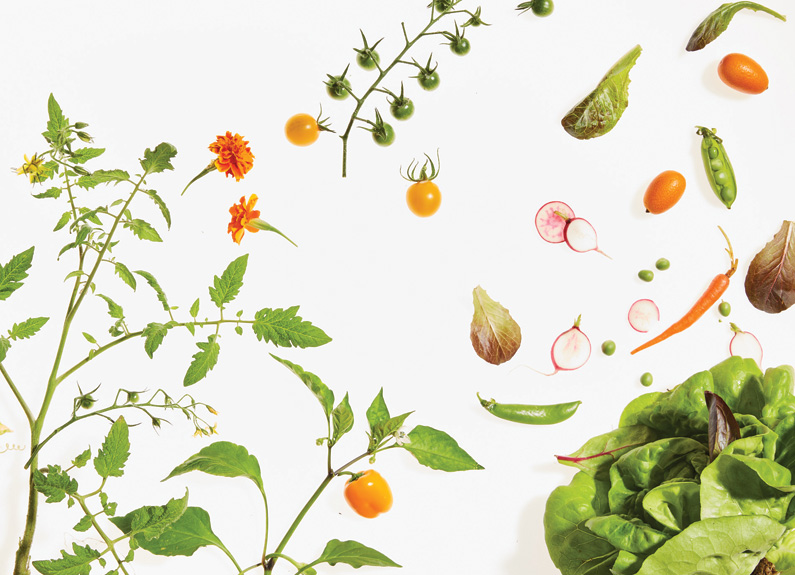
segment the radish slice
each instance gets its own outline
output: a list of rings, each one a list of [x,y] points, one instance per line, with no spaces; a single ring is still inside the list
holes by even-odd
[[[591,344],[589,339],[579,328],[581,317],[580,315],[574,323],[573,327],[559,335],[554,342],[551,351],[551,358],[554,368],[552,373],[541,373],[548,376],[553,375],[560,371],[568,371],[575,370],[583,366],[589,359],[591,352]]]
[[[564,229],[564,235],[567,245],[573,250],[581,253],[591,251],[595,251],[609,257],[608,255],[603,252],[598,248],[596,231],[588,221],[582,218],[570,218]]]
[[[628,318],[631,327],[638,332],[645,333],[649,331],[660,319],[660,315],[658,307],[652,300],[646,299],[642,299],[633,303],[629,309]]]
[[[759,367],[761,367],[763,352],[760,342],[752,333],[743,331],[732,322],[730,325],[734,335],[731,340],[729,346],[730,355],[753,359]]]
[[[535,218],[535,226],[542,239],[550,243],[561,243],[565,241],[564,230],[569,219],[574,218],[574,212],[567,204],[557,201],[545,203],[538,211]]]

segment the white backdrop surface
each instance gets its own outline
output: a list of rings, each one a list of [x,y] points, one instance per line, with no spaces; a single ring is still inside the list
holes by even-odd
[[[280,349],[225,331],[218,365],[189,392],[217,409],[218,437],[193,438],[191,425],[177,417],[156,434],[147,423],[131,429],[132,454],[123,477],[107,485],[122,512],[190,493],[190,502],[210,511],[214,530],[245,567],[259,561],[263,532],[261,499],[250,483],[195,473],[160,482],[178,464],[216,438],[245,445],[259,459],[270,505],[272,539],[278,539],[325,474],[325,450],[314,445],[326,428],[317,402],[295,377],[268,356],[272,351],[319,375],[340,398],[347,392],[356,415],[355,429],[339,446],[338,463],[359,454],[366,443],[365,410],[381,387],[392,413],[414,410],[407,424],[426,424],[449,432],[486,469],[456,474],[421,468],[408,453],[386,452],[375,463],[394,491],[394,508],[374,521],[360,518],[344,503],[341,480],[321,496],[285,551],[302,562],[315,558],[329,539],[354,539],[384,552],[411,575],[439,572],[554,575],[543,537],[544,501],[553,488],[570,480],[575,470],[557,464],[554,455],[570,453],[591,437],[615,428],[623,406],[644,391],[638,376],[649,370],[659,392],[726,358],[731,331],[714,309],[688,331],[633,357],[628,351],[647,339],[627,324],[627,310],[634,300],[648,296],[660,305],[663,327],[681,316],[728,262],[718,224],[729,234],[741,264],[724,298],[732,304],[731,320],[757,335],[765,349],[763,368],[795,362],[795,311],[770,316],[750,306],[742,287],[748,264],[786,219],[794,219],[795,39],[791,23],[743,10],[721,37],[698,53],[683,50],[692,30],[719,2],[559,1],[552,16],[517,15],[512,2],[483,4],[483,19],[492,26],[466,30],[473,51],[461,59],[434,36],[421,40],[411,54],[423,64],[432,50],[442,81],[436,92],[421,92],[405,66],[386,84],[394,90],[402,79],[418,110],[409,122],[397,123],[395,145],[380,149],[359,129],[351,136],[347,179],[340,178],[341,142],[329,133],[308,149],[291,146],[284,137],[283,124],[293,113],[322,111],[342,131],[354,104],[329,100],[321,82],[351,63],[363,29],[387,61],[402,47],[401,20],[412,33],[428,19],[424,1],[307,0],[300,2],[46,2],[6,4],[0,28],[4,87],[0,94],[0,165],[20,166],[23,155],[43,150],[48,94],[53,93],[71,121],[87,121],[96,146],[108,149],[92,166],[135,171],[144,150],[166,140],[178,148],[173,170],[150,179],[170,207],[174,222],[161,245],[126,238],[115,255],[131,268],[151,271],[183,314],[198,296],[210,316],[207,288],[233,258],[249,253],[248,271],[235,310],[301,305],[300,315],[326,331],[334,341],[316,349]],[[62,278],[74,268],[73,255],[56,258],[67,237],[49,232],[65,208],[58,201],[33,199],[29,184],[10,169],[0,172],[0,262],[35,244],[35,261],[25,287],[0,306],[0,331],[31,315],[53,318],[36,338],[16,344],[4,364],[33,406],[40,402],[70,290]],[[118,388],[163,388],[176,397],[196,344],[185,330],[170,334],[152,360],[137,340],[109,351],[62,385],[48,416],[47,432],[68,419],[78,384],[108,403]],[[564,133],[559,120],[636,43],[644,49],[630,75],[629,106],[615,129],[604,137],[581,142]],[[473,288],[479,284],[509,310],[522,329],[522,347],[511,361],[496,367],[478,358],[469,341]],[[26,491],[25,452],[0,453],[0,571],[9,572],[24,522]],[[548,200],[563,200],[594,225],[608,258],[542,242],[532,223],[536,210]],[[418,219],[406,208],[401,166],[440,149],[442,207],[432,218]],[[738,178],[738,199],[730,211],[717,202],[703,172],[695,125],[713,126],[722,137]],[[245,136],[257,158],[242,182],[211,173],[180,197],[183,186],[213,158],[206,146],[228,130]],[[479,406],[475,392],[509,403],[583,402],[574,418],[555,426],[524,426],[496,419]],[[70,531],[82,513],[42,502],[33,559],[54,558],[70,542],[98,544],[94,535]],[[549,347],[579,314],[595,351],[584,368],[547,379],[526,367],[550,370]],[[159,558],[140,551],[131,568],[135,573],[235,573],[224,554],[208,547],[189,558]],[[757,97],[736,93],[720,82],[715,67],[729,52],[747,53],[767,69],[771,88]],[[226,232],[229,205],[256,192],[263,217],[297,242],[297,249],[272,233],[249,234],[236,246]],[[145,284],[134,293],[107,270],[98,289],[122,304],[135,325],[168,320]],[[43,450],[41,462],[64,464],[89,445],[98,449],[108,424],[98,419],[72,426]],[[674,209],[657,217],[644,213],[641,197],[652,177],[669,168],[685,175],[688,190]],[[79,332],[105,333],[108,323],[104,301],[91,298],[65,353],[71,364],[89,349]],[[24,416],[6,385],[0,387],[0,421],[15,431],[0,442],[29,446]],[[646,285],[635,274],[667,257],[672,267]],[[369,73],[352,66],[349,75],[354,87],[368,84]],[[611,358],[597,352],[602,340],[615,339],[618,350]],[[86,202],[102,203],[103,187],[85,194]],[[793,4],[779,0],[770,7],[786,13]],[[353,573],[340,564],[318,572]],[[388,108],[381,95],[371,98],[384,114]],[[146,218],[159,223],[154,206]]]

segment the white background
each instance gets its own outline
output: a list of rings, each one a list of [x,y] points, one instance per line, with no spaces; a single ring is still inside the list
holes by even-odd
[[[407,67],[398,68],[385,84],[395,91],[402,79],[418,110],[409,122],[397,123],[395,145],[380,149],[359,129],[350,138],[349,178],[340,178],[341,144],[331,133],[309,148],[294,147],[285,140],[282,126],[293,113],[323,110],[342,131],[354,104],[329,100],[321,81],[353,61],[361,27],[388,63],[401,47],[401,20],[412,34],[427,22],[425,1],[308,0],[300,2],[36,2],[5,5],[0,32],[4,89],[0,93],[0,164],[16,168],[24,155],[43,151],[48,95],[53,92],[70,121],[88,121],[95,146],[108,148],[89,168],[136,170],[144,149],[168,140],[179,150],[174,170],[148,179],[170,206],[174,221],[170,232],[145,197],[135,214],[155,224],[165,241],[155,245],[126,235],[114,254],[130,268],[153,272],[184,320],[191,302],[202,296],[202,313],[212,317],[207,288],[233,258],[250,253],[244,288],[232,309],[301,306],[300,314],[334,338],[316,350],[280,349],[224,331],[218,366],[189,392],[217,408],[220,439],[243,444],[260,460],[271,509],[271,541],[276,543],[325,473],[325,451],[313,442],[326,432],[321,409],[299,380],[267,355],[272,351],[319,375],[341,398],[347,390],[358,422],[335,456],[339,466],[366,446],[364,412],[381,386],[392,414],[416,410],[406,423],[430,425],[449,432],[486,470],[449,474],[420,467],[408,453],[388,451],[374,464],[393,486],[394,508],[374,521],[357,517],[343,500],[341,479],[320,498],[285,551],[300,561],[314,560],[329,539],[354,539],[388,554],[411,575],[434,573],[555,574],[543,540],[542,518],[546,496],[575,473],[553,458],[616,426],[622,406],[643,391],[638,376],[653,372],[653,390],[664,390],[726,358],[731,331],[714,308],[685,333],[632,357],[628,351],[646,339],[628,326],[626,312],[634,300],[649,296],[661,307],[661,329],[684,313],[715,276],[729,267],[718,225],[731,237],[741,266],[724,298],[733,305],[731,320],[757,335],[765,348],[764,368],[794,361],[793,311],[771,316],[752,308],[742,289],[748,263],[786,220],[794,218],[795,40],[791,23],[743,10],[720,38],[698,53],[684,51],[690,33],[718,3],[560,0],[550,18],[519,15],[510,1],[483,6],[483,18],[493,26],[466,30],[473,50],[463,59],[427,37],[410,53],[423,64],[432,50],[442,81],[436,92],[421,92]],[[15,343],[4,364],[31,405],[38,409],[70,289],[61,279],[74,268],[74,252],[56,259],[68,236],[49,232],[65,208],[61,201],[32,199],[29,183],[9,169],[0,171],[0,262],[36,244],[34,265],[25,286],[0,306],[0,330],[34,315],[53,318],[35,339]],[[160,483],[170,470],[212,440],[192,437],[191,425],[176,417],[156,435],[147,423],[133,429],[126,475],[106,486],[121,513],[190,493],[190,503],[208,509],[217,533],[245,568],[259,561],[263,531],[261,500],[250,482],[194,473]],[[137,339],[108,352],[59,387],[45,432],[68,419],[78,383],[108,403],[117,388],[163,388],[176,397],[196,346],[185,330],[171,332],[151,361]],[[636,43],[644,49],[630,76],[629,107],[613,132],[589,142],[566,135],[559,120]],[[481,284],[522,326],[522,346],[511,362],[495,367],[477,357],[469,341],[473,289]],[[24,452],[0,453],[0,571],[9,572],[23,524],[27,491]],[[563,200],[595,226],[606,257],[544,243],[532,226],[536,209],[549,200]],[[408,212],[400,167],[440,149],[442,206],[435,216],[422,220]],[[738,198],[730,212],[716,200],[703,172],[695,125],[711,126],[722,137],[739,181]],[[206,146],[228,130],[245,135],[256,157],[253,170],[240,182],[211,173],[180,198],[182,187],[213,158]],[[495,419],[479,406],[475,392],[509,403],[583,402],[573,419],[551,427],[524,426]],[[100,546],[94,536],[70,531],[82,513],[42,502],[33,559],[53,558],[73,541]],[[579,315],[595,351],[583,369],[546,379],[526,367],[550,370],[550,344]],[[168,319],[143,280],[135,294],[106,268],[97,287],[125,307],[131,328]],[[717,79],[717,62],[730,51],[748,54],[767,70],[771,89],[754,97],[733,92]],[[189,558],[164,559],[140,551],[132,568],[136,573],[235,573],[229,560],[208,547]],[[229,205],[255,192],[264,218],[299,243],[297,249],[272,233],[247,234],[239,247],[226,234]],[[67,464],[88,445],[97,450],[108,425],[100,420],[74,425],[43,450],[40,463]],[[654,175],[670,168],[687,177],[687,192],[669,213],[645,215],[641,196]],[[107,306],[90,297],[72,331],[64,365],[80,360],[89,349],[81,330],[107,341]],[[0,442],[28,446],[25,418],[6,385],[0,386],[0,420],[15,431]],[[646,285],[635,274],[665,256],[672,266]],[[81,196],[85,206],[108,203],[117,190],[103,186]],[[351,66],[354,90],[370,84],[372,74]],[[597,352],[602,340],[615,339],[619,350],[610,358]],[[78,473],[82,491],[93,489],[91,473]],[[386,114],[388,106],[380,95],[367,105]],[[351,567],[325,565],[318,572],[350,573]],[[769,6],[785,13],[792,7],[779,0]]]

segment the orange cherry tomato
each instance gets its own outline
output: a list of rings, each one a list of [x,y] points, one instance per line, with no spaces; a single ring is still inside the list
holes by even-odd
[[[416,215],[420,217],[427,217],[433,215],[439,209],[441,202],[441,194],[437,185],[431,181],[427,180],[423,180],[413,184],[408,188],[406,198],[407,204],[410,210]]]
[[[318,139],[320,131],[317,120],[308,114],[301,113],[293,116],[288,120],[285,126],[285,134],[289,142],[298,146],[309,146]]]
[[[769,82],[767,74],[761,66],[755,61],[749,57],[738,53],[732,53],[725,56],[720,62],[718,66],[718,73],[721,80],[730,87],[741,92],[749,94],[759,94],[768,89]]]
[[[373,470],[368,470],[356,479],[352,479],[347,482],[344,492],[344,497],[356,513],[367,518],[373,518],[392,509],[393,497],[388,484],[380,474]]]

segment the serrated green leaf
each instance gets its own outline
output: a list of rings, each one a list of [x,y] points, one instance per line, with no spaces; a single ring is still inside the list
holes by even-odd
[[[83,244],[87,240],[90,235],[93,228],[87,224],[82,226],[81,226],[77,233],[74,241],[64,246],[59,252],[58,257],[67,251]]]
[[[158,506],[144,506],[133,511],[122,517],[113,517],[109,520],[124,533],[132,536],[139,540],[151,541],[158,538],[165,530],[182,516],[187,508],[188,494],[187,489],[185,496],[180,499],[171,499],[166,505]]]
[[[4,361],[7,355],[7,353],[11,346],[11,342],[6,338],[0,335],[0,362]]]
[[[135,236],[136,236],[140,239],[156,242],[162,242],[162,239],[158,233],[150,224],[143,220],[139,219],[133,219],[124,223],[124,227],[131,230]]]
[[[81,164],[86,162],[103,154],[105,150],[104,148],[97,148],[85,147],[73,151],[70,161],[75,164]]]
[[[142,270],[136,270],[134,273],[139,275],[145,279],[148,284],[156,293],[158,301],[162,304],[164,311],[169,311],[169,304],[165,293],[154,276],[150,273]]]
[[[390,417],[389,411],[383,397],[383,388],[381,388],[366,412],[366,416],[372,432],[376,426],[381,423],[387,421]]]
[[[243,329],[242,327],[238,325],[239,326],[235,326],[235,331],[237,335],[243,335]]]
[[[33,197],[39,199],[52,198],[57,199],[62,194],[62,189],[58,187],[52,187],[45,192],[38,194],[34,194]]]
[[[89,221],[99,226],[102,226],[102,221],[98,218],[97,214],[100,213],[104,214],[108,214],[107,207],[102,206],[92,210],[85,208],[80,208],[80,216],[75,220],[75,224],[85,220]]]
[[[220,346],[216,341],[216,335],[210,335],[207,342],[197,342],[196,344],[200,351],[193,355],[193,359],[185,376],[183,382],[183,386],[189,386],[194,384],[204,378],[217,362],[220,350]]]
[[[127,266],[120,262],[115,262],[115,267],[114,271],[123,281],[135,291],[136,290],[137,284],[134,276]]]
[[[97,170],[86,176],[81,176],[76,182],[78,186],[87,189],[91,189],[100,184],[105,183],[129,181],[129,174],[123,170],[115,169],[113,170]]]
[[[318,559],[312,562],[312,564],[327,563],[332,566],[341,563],[347,564],[355,568],[359,568],[363,566],[394,567],[402,567],[383,554],[358,542],[350,540],[346,541],[342,541],[334,539],[328,542],[321,555]]]
[[[197,298],[191,307],[189,313],[191,317],[196,318],[198,314],[200,307],[200,300],[201,299]]]
[[[91,568],[90,563],[100,557],[100,553],[89,546],[81,546],[76,543],[72,543],[72,549],[75,554],[69,554],[66,550],[61,550],[62,557],[58,559],[34,561],[32,563],[35,569],[43,575],[89,575]]]
[[[68,211],[63,213],[61,217],[56,224],[53,230],[54,232],[59,230],[68,224],[72,216],[71,212]]]
[[[34,253],[34,246],[14,256],[5,266],[0,265],[0,300],[6,300],[11,294],[22,286],[22,281],[28,277],[27,272],[31,266]]]
[[[49,119],[47,123],[47,130],[41,134],[50,142],[54,144],[62,144],[61,139],[61,131],[68,130],[69,121],[65,118],[59,105],[51,93],[48,100],[48,113]]]
[[[223,543],[212,531],[209,514],[203,509],[198,507],[188,507],[181,517],[166,527],[161,535],[155,539],[148,541],[140,536],[136,536],[136,542],[140,547],[153,554],[163,556],[192,556],[197,549],[210,545],[225,549]]]
[[[144,153],[144,159],[139,162],[146,174],[162,172],[165,170],[174,170],[171,159],[177,155],[177,150],[173,145],[164,142],[158,145],[154,150],[146,149]]]
[[[73,528],[74,531],[80,532],[84,532],[92,527],[92,517],[89,515],[84,515],[81,519]]]
[[[146,194],[153,200],[160,210],[167,224],[168,229],[170,229],[171,223],[171,217],[170,212],[164,201],[158,194],[155,190],[144,190],[145,195]]]
[[[354,422],[354,414],[349,403],[349,398],[347,392],[343,399],[334,409],[332,413],[333,427],[333,433],[332,440],[335,444],[344,434],[349,432],[353,428]]]
[[[46,474],[37,469],[33,471],[33,483],[36,490],[47,498],[45,502],[50,503],[60,502],[69,495],[73,495],[77,492],[78,486],[77,481],[71,478],[66,471],[61,470],[60,466],[54,465],[48,465]]]
[[[117,506],[117,503],[108,501],[108,495],[104,492],[100,492],[100,500],[103,510],[108,517],[111,517],[115,515]]]
[[[122,307],[114,302],[111,298],[102,294],[95,294],[99,297],[106,301],[108,305],[110,317],[120,320],[124,318],[124,312]]]
[[[13,340],[17,340],[29,338],[36,334],[47,322],[50,318],[42,317],[38,317],[36,318],[30,318],[18,324],[14,324],[9,333],[9,339]]]
[[[419,463],[430,468],[445,471],[452,471],[475,470],[484,469],[467,452],[462,449],[454,439],[445,432],[426,426],[417,425],[408,435],[410,442],[400,446],[412,453]]]
[[[80,468],[84,467],[90,459],[91,455],[91,451],[90,447],[89,447],[72,461],[72,463],[75,467]]]
[[[92,344],[97,344],[97,342],[95,338],[90,334],[86,332],[82,332],[82,334],[87,341]]]
[[[293,306],[285,310],[265,308],[256,312],[252,328],[256,335],[258,340],[268,342],[273,342],[275,346],[304,348],[321,346],[331,341],[330,337],[322,330],[296,315],[300,306]]]
[[[273,354],[269,355],[286,367],[301,379],[301,380],[310,390],[320,402],[326,416],[330,418],[334,405],[334,395],[331,389],[326,386],[319,377],[312,373],[305,371],[302,367],[287,360],[280,358]]]
[[[153,354],[158,348],[167,334],[169,328],[163,324],[152,322],[147,325],[142,331],[142,335],[145,339],[144,345],[145,351],[150,358],[153,358]]]
[[[98,474],[103,478],[114,477],[119,477],[123,475],[123,468],[130,454],[129,429],[122,415],[113,424],[97,455],[93,460],[94,466]]]
[[[173,469],[163,481],[179,475],[193,471],[201,471],[208,474],[223,477],[246,477],[255,483],[260,489],[263,487],[260,466],[256,457],[248,452],[245,447],[227,441],[218,441],[204,448]]]
[[[234,300],[243,284],[243,278],[246,270],[248,258],[248,253],[234,260],[230,263],[220,277],[214,275],[213,286],[209,288],[210,297],[215,304],[220,308]]]

